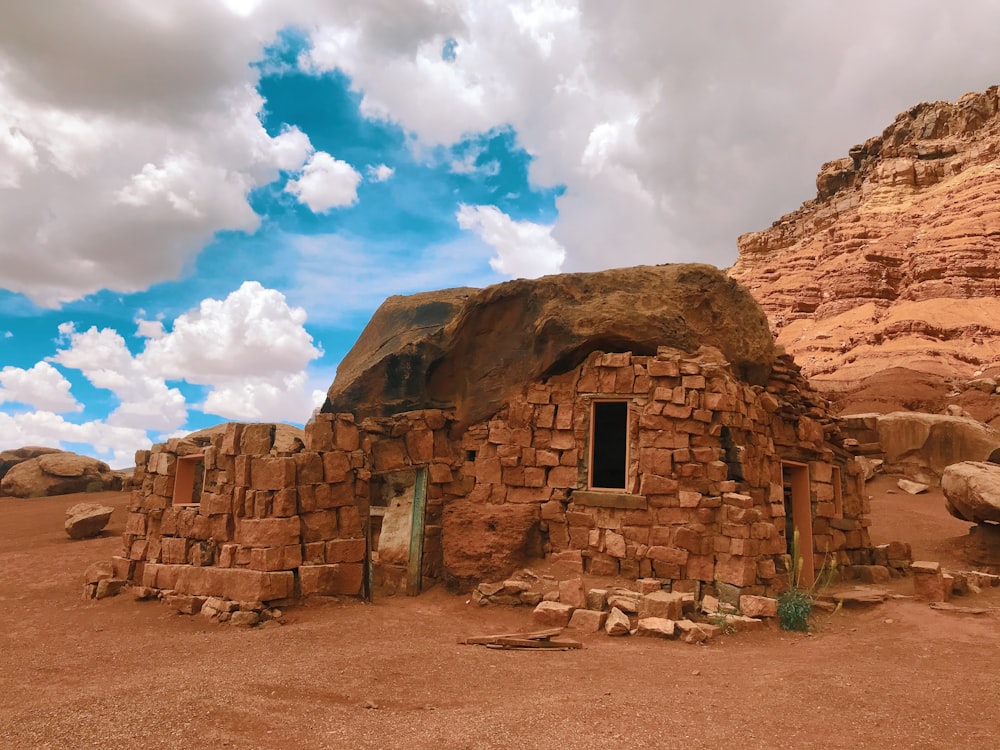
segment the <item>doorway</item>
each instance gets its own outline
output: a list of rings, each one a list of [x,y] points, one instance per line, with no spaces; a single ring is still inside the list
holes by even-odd
[[[786,551],[792,558],[792,564],[797,567],[800,559],[801,565],[798,581],[801,586],[811,586],[815,579],[813,547],[812,511],[809,470],[807,465],[793,462],[782,462],[782,476],[785,511],[785,524]],[[794,539],[797,531],[798,537],[798,549],[793,551]]]
[[[369,600],[375,595],[388,596],[400,593],[414,595],[420,592],[422,585],[423,548],[428,474],[426,467],[373,475],[369,484],[369,507],[367,528],[366,581],[366,593]]]

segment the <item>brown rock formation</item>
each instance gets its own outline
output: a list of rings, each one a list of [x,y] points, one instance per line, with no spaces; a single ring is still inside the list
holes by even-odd
[[[80,492],[116,490],[121,488],[121,477],[112,472],[106,463],[96,459],[69,452],[55,451],[22,461],[11,468],[0,483],[0,490],[3,494],[21,498],[50,496]]]
[[[459,422],[466,425],[490,416],[524,383],[570,370],[596,350],[655,354],[658,346],[669,345],[693,353],[703,344],[719,348],[744,380],[765,384],[776,354],[765,316],[749,293],[711,265],[679,264],[550,276],[534,280],[515,280],[479,290],[456,289],[388,299],[378,311],[341,364],[322,412],[350,412],[361,418],[423,408],[455,407]]]
[[[59,449],[36,446],[25,446],[20,448],[8,450],[0,451],[0,478],[1,480],[12,467],[26,460],[40,456],[49,453],[58,453]]]
[[[859,409],[935,408],[953,383],[1000,368],[1000,299],[997,294],[1000,271],[1000,90],[994,86],[982,94],[967,94],[955,103],[920,104],[900,115],[882,134],[850,149],[848,157],[824,164],[817,178],[817,197],[764,230],[739,237],[740,256],[729,274],[749,287],[766,312],[778,338],[816,386],[841,393],[842,406],[856,399],[864,402]],[[980,395],[964,406],[981,420],[1000,415],[1000,407]],[[930,383],[931,393],[907,397],[909,381],[922,389]],[[901,368],[890,377],[890,388],[879,375],[891,368]],[[954,396],[948,403],[964,403]]]

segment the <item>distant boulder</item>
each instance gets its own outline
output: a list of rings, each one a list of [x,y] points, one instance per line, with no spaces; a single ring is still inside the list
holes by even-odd
[[[953,416],[906,412],[897,412],[879,416],[877,426],[878,439],[885,453],[885,470],[889,473],[900,473],[927,484],[936,484],[947,467],[960,462],[990,460],[993,453],[1000,448],[1000,432],[972,419]]]
[[[59,453],[59,449],[37,446],[24,446],[24,447],[8,450],[0,451],[0,478],[1,480],[12,467],[26,460],[50,453]]]
[[[946,509],[955,517],[961,520],[976,523],[1000,524],[1000,465],[987,462],[970,462],[956,463],[946,468],[942,477],[942,489],[946,499]]]
[[[97,536],[107,525],[114,511],[114,507],[93,503],[77,503],[66,510],[66,519],[64,527],[69,537],[73,539],[82,539]]]
[[[23,498],[53,496],[73,493],[120,490],[122,485],[121,477],[112,471],[106,463],[93,458],[62,451],[52,451],[19,462],[7,471],[0,483],[0,494]]]

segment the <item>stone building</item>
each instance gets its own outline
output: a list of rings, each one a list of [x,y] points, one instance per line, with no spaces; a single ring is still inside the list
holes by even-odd
[[[323,410],[306,426],[302,442],[275,446],[275,425],[231,424],[213,434],[169,441],[137,454],[136,485],[116,574],[147,587],[189,595],[272,602],[318,595],[370,596],[372,592],[417,592],[432,581],[463,588],[506,575],[529,559],[539,556],[594,576],[659,577],[679,591],[722,582],[749,594],[774,594],[787,586],[787,555],[797,529],[805,581],[833,560],[841,567],[872,562],[862,476],[824,402],[813,394],[790,358],[775,350],[763,314],[744,289],[709,266],[663,266],[511,282],[482,290],[456,290],[387,300],[342,364]]]

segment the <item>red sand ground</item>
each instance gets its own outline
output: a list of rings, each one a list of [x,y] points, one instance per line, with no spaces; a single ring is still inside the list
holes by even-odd
[[[585,649],[563,653],[503,651],[455,644],[458,636],[532,629],[529,608],[481,608],[436,588],[416,598],[387,598],[374,604],[328,603],[288,610],[283,627],[243,630],[171,613],[161,602],[136,603],[129,595],[100,601],[81,600],[81,573],[89,563],[116,554],[125,513],[117,512],[105,537],[73,542],[62,531],[63,513],[79,496],[29,500],[0,498],[0,747],[7,748],[475,748],[865,748],[1000,748],[995,705],[1000,697],[1000,617],[945,614],[908,600],[894,600],[875,608],[820,616],[810,636],[772,630],[723,637],[707,646],[634,638],[583,637]],[[946,516],[939,492],[912,498],[883,477],[872,485],[875,542],[902,539],[912,542],[917,556],[955,563],[967,525]],[[1000,588],[955,603],[1000,605]],[[124,507],[125,495],[87,496]],[[897,584],[900,593],[912,591],[911,580]]]

